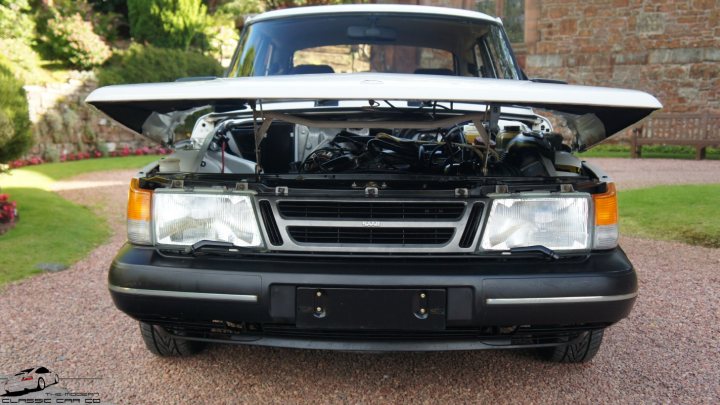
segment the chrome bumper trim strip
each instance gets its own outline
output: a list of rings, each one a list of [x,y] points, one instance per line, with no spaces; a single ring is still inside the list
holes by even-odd
[[[203,293],[179,291],[141,289],[129,288],[109,285],[109,290],[121,293],[145,296],[151,296],[172,298],[195,299],[216,300],[242,302],[258,302],[258,296],[256,295],[229,294],[217,293]]]
[[[489,305],[516,305],[539,304],[581,303],[604,302],[628,300],[637,297],[637,292],[619,295],[605,296],[588,296],[566,297],[549,297],[527,298],[487,298],[485,302]]]

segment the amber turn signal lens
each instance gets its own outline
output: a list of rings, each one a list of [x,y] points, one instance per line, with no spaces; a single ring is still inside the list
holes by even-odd
[[[607,189],[604,193],[592,195],[593,197],[595,208],[595,224],[599,226],[613,225],[618,223],[618,216],[617,195],[614,183],[607,183]]]
[[[141,189],[139,183],[139,179],[135,178],[131,180],[129,192],[127,211],[127,220],[150,221],[151,217],[151,211],[152,191],[150,190]]]

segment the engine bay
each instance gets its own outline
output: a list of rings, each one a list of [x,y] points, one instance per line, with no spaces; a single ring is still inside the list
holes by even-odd
[[[204,143],[205,149],[197,172],[228,174],[294,174],[299,175],[332,174],[399,174],[480,177],[571,177],[583,175],[582,162],[571,153],[571,149],[560,133],[553,132],[547,122],[538,123],[508,120],[498,120],[494,123],[472,120],[463,121],[461,116],[451,125],[429,128],[427,122],[419,122],[416,129],[406,120],[396,127],[387,122],[371,122],[365,127],[343,127],[336,120],[333,128],[328,127],[327,121],[319,121],[317,127],[307,122],[296,123],[278,120],[259,123],[251,118],[220,120]],[[176,145],[176,156],[182,158],[185,149],[194,149],[190,141]],[[165,165],[165,171],[181,171],[173,165]]]

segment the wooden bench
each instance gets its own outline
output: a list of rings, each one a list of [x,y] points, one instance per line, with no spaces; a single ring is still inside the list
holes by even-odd
[[[643,145],[671,145],[694,146],[696,150],[696,159],[705,159],[706,148],[712,146],[720,146],[720,115],[708,113],[660,113],[653,116],[641,126],[633,129],[631,136],[631,158],[641,158],[641,150]]]

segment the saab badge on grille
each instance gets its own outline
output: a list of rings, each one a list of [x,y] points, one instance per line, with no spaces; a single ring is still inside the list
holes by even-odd
[[[382,224],[378,221],[363,221],[362,224],[363,227],[373,228],[376,227],[380,227],[381,225]]]

